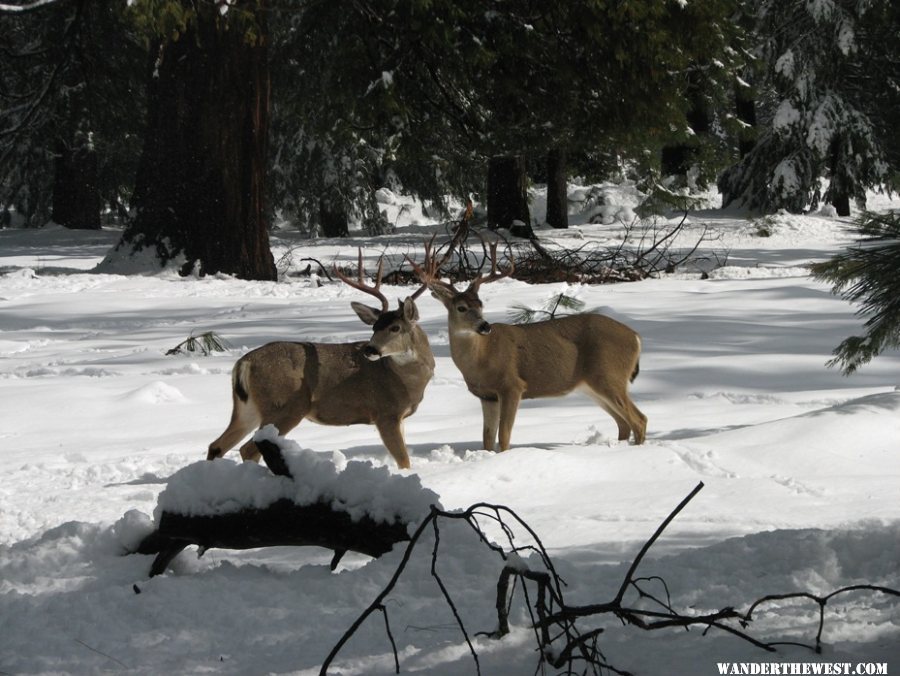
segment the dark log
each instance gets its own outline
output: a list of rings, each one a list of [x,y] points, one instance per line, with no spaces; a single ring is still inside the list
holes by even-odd
[[[163,573],[174,558],[189,545],[199,545],[201,552],[211,548],[239,550],[272,546],[316,546],[334,550],[331,568],[335,568],[346,551],[354,551],[376,558],[391,550],[396,543],[410,540],[406,523],[398,522],[389,524],[375,521],[366,516],[354,521],[347,512],[333,509],[330,504],[322,502],[301,506],[288,499],[281,499],[262,509],[249,508],[224,514],[196,516],[167,512],[162,513],[156,530],[145,538],[137,548],[136,553],[157,555],[150,569],[150,577]],[[277,475],[291,477],[279,447],[273,442],[262,440],[256,442],[267,465]]]
[[[316,546],[334,550],[336,554],[332,562],[333,570],[344,551],[354,551],[376,558],[391,550],[396,543],[409,540],[406,523],[387,524],[364,517],[354,522],[348,513],[335,510],[328,504],[318,503],[302,506],[284,498],[263,509],[246,509],[221,515],[193,516],[164,512],[159,520],[158,529],[143,540],[135,551],[142,554],[157,554],[150,571],[151,577],[164,572],[174,557],[189,545],[197,545],[203,550],[214,548],[239,550],[272,546]]]

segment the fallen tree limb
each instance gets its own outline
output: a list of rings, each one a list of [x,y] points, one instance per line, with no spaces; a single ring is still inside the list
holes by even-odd
[[[262,509],[247,508],[216,515],[188,515],[163,511],[156,530],[139,543],[136,553],[157,555],[150,569],[150,577],[163,573],[174,558],[189,545],[199,545],[201,554],[211,548],[233,549],[237,550],[273,546],[316,546],[333,550],[335,554],[331,565],[333,570],[346,551],[354,551],[376,558],[391,550],[396,543],[411,539],[403,522],[384,523],[365,516],[355,520],[349,514],[323,502],[300,506],[289,499],[281,499]],[[257,444],[268,466],[275,474],[292,478],[278,445],[266,440],[259,440]]]
[[[213,516],[190,516],[163,512],[157,530],[142,541],[136,551],[142,554],[158,554],[150,570],[151,577],[164,572],[173,558],[189,545],[198,545],[202,551],[212,548],[233,549],[237,550],[273,546],[317,546],[333,550],[339,555],[349,550],[376,557],[390,551],[396,543],[410,539],[405,524],[398,523],[390,524],[380,523],[364,517],[354,522],[346,512],[337,511],[327,504],[317,503],[300,507],[289,500],[280,500],[264,509],[249,509]],[[341,557],[337,557],[332,563],[333,569]]]

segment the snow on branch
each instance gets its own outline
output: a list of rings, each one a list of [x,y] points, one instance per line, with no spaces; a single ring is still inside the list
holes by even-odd
[[[324,547],[335,551],[332,569],[347,550],[377,557],[389,551],[397,543],[409,539],[410,524],[418,523],[434,504],[439,506],[437,494],[421,486],[418,476],[393,475],[386,467],[375,468],[369,462],[345,462],[341,456],[334,462],[278,436],[271,425],[254,436],[268,467],[220,459],[195,463],[175,472],[160,495],[154,517],[156,528],[136,547],[136,553],[157,555],[150,572],[150,577],[163,573],[176,555],[192,544],[199,546],[201,554],[210,548],[242,549],[283,545]]]
[[[20,4],[0,3],[0,12],[18,13],[22,13],[38,9],[44,6],[56,3],[59,0],[33,0]]]

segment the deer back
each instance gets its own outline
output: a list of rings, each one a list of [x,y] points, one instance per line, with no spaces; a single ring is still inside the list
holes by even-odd
[[[585,382],[605,381],[626,384],[636,370],[640,353],[640,340],[636,332],[619,322],[603,315],[581,314],[536,323],[519,325],[491,324],[489,333],[483,334],[473,331],[451,331],[451,355],[471,390],[477,395],[489,399],[506,390],[513,389],[521,392],[523,398],[558,396],[571,391]],[[455,307],[449,310],[452,317]]]
[[[304,416],[323,424],[340,425],[371,423],[380,418],[406,417],[416,410],[434,370],[434,359],[426,336],[414,319],[404,316],[404,303],[398,311],[376,312],[372,340],[340,344],[300,342],[273,342],[251,351],[239,360],[233,372],[235,396],[255,407],[263,420],[273,419],[285,408],[308,412]]]

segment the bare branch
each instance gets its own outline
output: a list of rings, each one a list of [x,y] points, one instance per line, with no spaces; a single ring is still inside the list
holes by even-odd
[[[521,581],[521,589],[539,650],[538,674],[547,665],[567,673],[612,673],[624,675],[629,673],[608,664],[599,646],[599,639],[605,630],[602,626],[582,631],[575,623],[588,617],[608,614],[618,618],[624,623],[649,631],[669,628],[698,626],[723,631],[768,652],[774,652],[777,646],[787,645],[804,647],[820,653],[825,607],[831,598],[852,591],[867,591],[900,597],[900,591],[873,585],[855,585],[837,590],[825,596],[802,592],[766,596],[754,602],[744,614],[731,607],[699,615],[683,615],[673,608],[668,584],[660,577],[636,578],[634,574],[649,550],[672,521],[704,486],[700,482],[662,522],[631,563],[615,598],[611,602],[569,607],[562,597],[562,582],[537,534],[508,507],[483,503],[476,504],[461,512],[445,512],[433,507],[430,515],[417,529],[408,546],[400,565],[386,588],[352,625],[332,651],[321,671],[322,676],[340,648],[374,610],[381,610],[384,598],[394,587],[424,529],[431,523],[435,536],[431,565],[432,575],[440,588],[469,647],[479,674],[481,669],[478,658],[458,611],[444,582],[437,573],[440,519],[464,520],[484,543],[508,563],[501,570],[496,587],[497,629],[491,632],[480,632],[476,635],[501,638],[510,632],[509,619],[517,583]],[[762,641],[743,631],[752,620],[753,613],[768,602],[797,598],[813,600],[820,607],[819,625],[814,646],[796,642]],[[508,550],[487,539],[478,518],[487,519],[500,526],[508,542]],[[533,570],[520,562],[510,563],[510,554],[521,551],[536,552],[546,570]],[[656,605],[658,609],[623,606],[624,596],[629,588],[635,589],[641,597]],[[515,545],[515,530],[510,522],[524,530],[535,544],[523,546]],[[643,588],[641,582],[653,582],[662,585],[665,599],[660,599]],[[388,630],[388,636],[394,651],[396,667],[396,647]],[[529,584],[536,585],[534,597],[529,591]],[[736,620],[742,628],[731,625]]]

